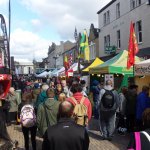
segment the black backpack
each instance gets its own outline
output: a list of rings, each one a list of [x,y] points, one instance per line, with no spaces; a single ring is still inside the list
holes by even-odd
[[[109,109],[110,109],[114,106],[115,100],[114,99],[114,95],[112,91],[114,90],[106,90],[105,88],[105,93],[103,95],[101,100],[101,104],[102,104],[104,108]]]

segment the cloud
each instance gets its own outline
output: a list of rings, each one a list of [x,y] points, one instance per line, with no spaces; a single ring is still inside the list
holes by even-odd
[[[51,42],[44,39],[43,39],[36,34],[35,34],[31,32],[20,29],[16,29],[17,30],[13,30],[15,31],[11,33],[11,41],[10,45],[11,47],[10,52],[12,57],[13,55],[15,58],[15,60],[25,60],[32,61],[34,57],[36,60],[40,60],[42,58],[47,57],[48,47],[51,43]]]
[[[0,5],[4,5],[8,3],[8,0],[0,0]]]
[[[76,26],[78,30],[78,31],[82,32],[84,28],[89,29],[91,23],[95,23],[94,24],[96,28],[98,25],[98,17],[97,13],[100,9],[102,7],[107,3],[111,0],[108,0],[60,0],[21,0],[22,4],[35,13],[39,15],[40,19],[47,25],[48,24],[55,27],[58,33],[61,37],[61,38],[66,40],[71,38],[72,40],[75,27]]]

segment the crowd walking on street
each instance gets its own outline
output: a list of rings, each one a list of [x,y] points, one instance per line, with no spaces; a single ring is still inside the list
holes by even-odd
[[[12,146],[15,141],[12,141],[6,127],[15,124],[21,127],[24,138],[24,146],[25,150],[30,150],[29,142],[31,138],[32,148],[33,150],[37,150],[36,136],[38,136],[43,139],[42,146],[42,150],[88,150],[90,142],[90,132],[89,125],[92,118],[98,120],[98,123],[101,140],[113,141],[114,136],[120,135],[122,136],[131,135],[130,141],[126,148],[129,149],[135,149],[137,146],[137,138],[141,139],[142,150],[146,150],[150,145],[149,137],[150,131],[150,108],[149,87],[143,85],[142,92],[137,93],[138,85],[131,84],[129,87],[121,87],[120,92],[115,89],[111,80],[107,80],[105,83],[101,83],[95,79],[88,88],[85,81],[73,76],[72,78],[65,79],[52,78],[48,80],[43,80],[34,79],[36,80],[27,79],[29,80],[20,79],[22,84],[16,86],[16,81],[10,89],[5,99],[3,99],[3,86],[0,85],[0,133],[0,139],[4,139],[4,141],[11,141]]]

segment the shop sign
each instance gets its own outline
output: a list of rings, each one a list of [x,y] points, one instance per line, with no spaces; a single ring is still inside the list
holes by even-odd
[[[105,53],[109,54],[113,54],[116,53],[117,47],[115,46],[106,46],[105,51]]]
[[[143,66],[141,65],[135,65],[135,69],[134,72],[135,70],[135,75],[150,75],[150,64],[148,64]]]

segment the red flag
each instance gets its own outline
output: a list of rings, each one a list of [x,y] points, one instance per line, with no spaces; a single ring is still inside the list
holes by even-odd
[[[135,33],[133,24],[131,21],[130,30],[129,42],[128,49],[128,56],[127,65],[127,69],[131,69],[129,68],[134,65],[135,61],[135,56],[138,52],[139,51],[137,42]]]

